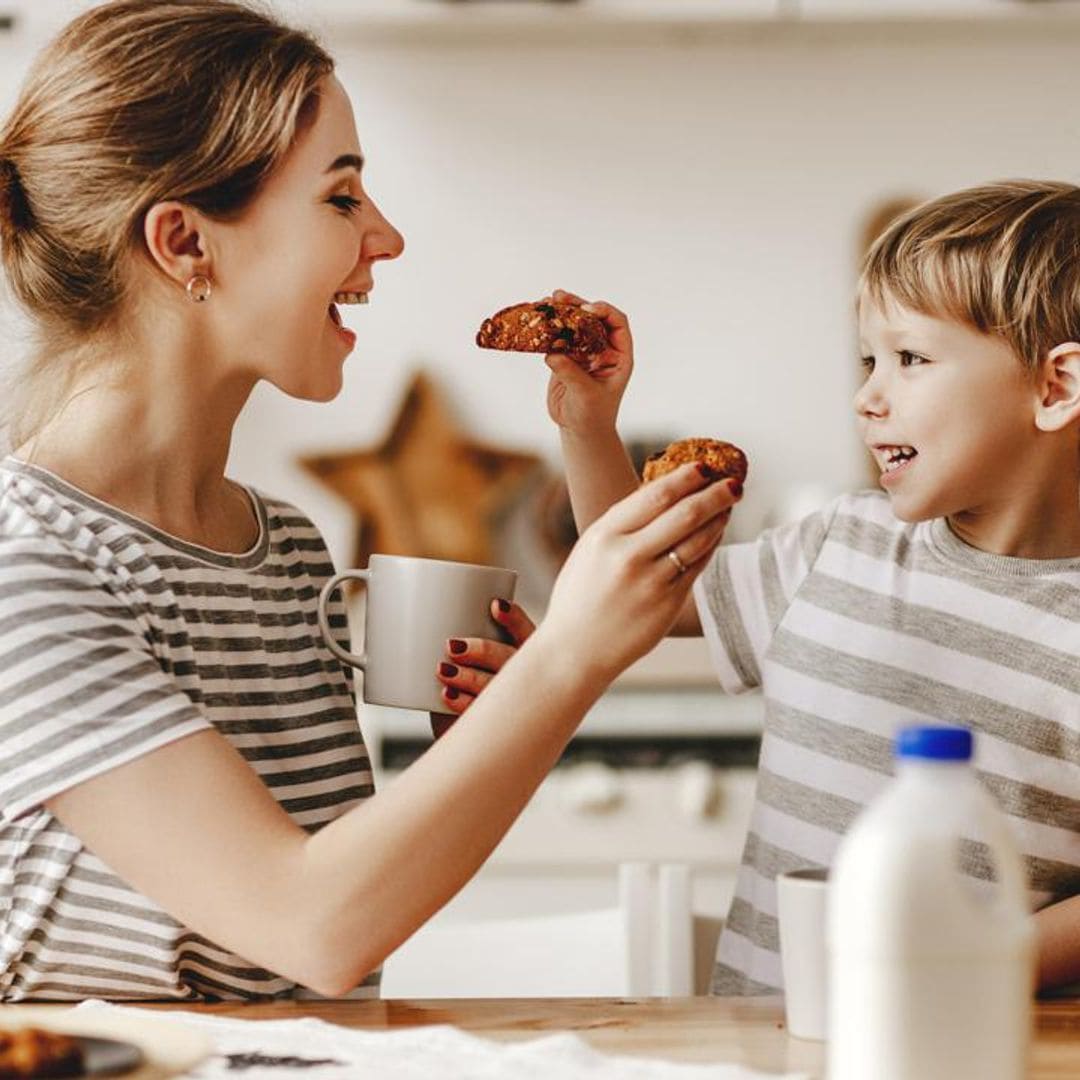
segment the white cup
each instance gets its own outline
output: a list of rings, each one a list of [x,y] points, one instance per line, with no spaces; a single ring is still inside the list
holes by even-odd
[[[807,869],[780,874],[776,880],[781,961],[784,983],[787,1026],[791,1035],[802,1039],[822,1040],[826,1039],[827,954],[825,940],[827,881],[827,871],[822,869]]]
[[[517,573],[508,569],[430,559],[376,554],[370,557],[368,569],[339,572],[323,587],[318,604],[319,624],[326,644],[339,659],[364,671],[363,700],[368,703],[433,712],[447,712],[436,670],[446,655],[447,639],[477,637],[507,641],[507,635],[491,616],[490,605],[495,598],[513,600]],[[360,579],[367,583],[364,654],[349,653],[337,641],[328,620],[328,603],[331,595],[345,579]]]

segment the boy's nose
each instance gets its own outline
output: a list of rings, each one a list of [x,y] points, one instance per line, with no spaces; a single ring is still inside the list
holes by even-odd
[[[860,417],[880,417],[886,415],[888,411],[886,399],[882,391],[881,383],[871,375],[862,385],[856,393],[853,402],[855,410]]]

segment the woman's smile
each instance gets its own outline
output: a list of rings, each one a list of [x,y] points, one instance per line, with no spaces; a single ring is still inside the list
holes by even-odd
[[[347,343],[350,349],[356,344],[357,336],[354,331],[344,326],[338,304],[359,305],[368,304],[368,293],[356,291],[341,291],[335,294],[334,299],[328,307],[328,316],[330,320],[341,339]]]

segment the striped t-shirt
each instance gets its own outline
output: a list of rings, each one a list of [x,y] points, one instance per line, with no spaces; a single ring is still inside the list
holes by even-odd
[[[765,716],[755,804],[729,915],[721,937],[712,987],[717,995],[772,993],[783,987],[778,949],[775,877],[788,870],[829,866],[839,841],[860,810],[879,793],[892,775],[892,739],[901,725],[956,722],[975,731],[977,773],[1006,813],[1027,865],[1034,909],[1080,892],[1080,559],[1036,560],[997,556],[974,549],[957,538],[943,519],[913,524],[898,521],[884,492],[844,496],[802,522],[768,531],[755,542],[722,546],[695,586],[697,605],[721,682],[730,693],[762,687]],[[965,870],[981,878],[993,877],[984,848],[970,840],[965,846]]]
[[[83,493],[46,471],[9,458],[0,463],[0,999],[288,997],[300,992],[295,983],[260,968],[186,927],[125,883],[43,806],[51,796],[191,733],[214,727],[241,753],[296,823],[312,833],[373,792],[372,775],[357,721],[351,674],[329,653],[318,632],[316,604],[320,588],[333,571],[323,540],[309,519],[285,504],[248,492],[260,522],[258,540],[245,554],[222,554],[178,540]],[[331,609],[331,623],[345,644],[348,631],[341,602]],[[185,797],[180,776],[166,798]],[[367,992],[377,994],[377,974],[368,980]]]

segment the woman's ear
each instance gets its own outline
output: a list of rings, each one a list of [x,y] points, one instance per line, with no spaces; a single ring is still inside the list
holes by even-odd
[[[144,217],[144,239],[148,253],[154,264],[172,280],[183,286],[196,274],[209,275],[210,260],[207,253],[202,219],[192,207],[176,201],[167,201],[154,204]]]
[[[1035,422],[1039,430],[1050,432],[1061,430],[1080,419],[1080,342],[1067,342],[1057,346],[1049,352],[1040,369],[1037,383]]]

